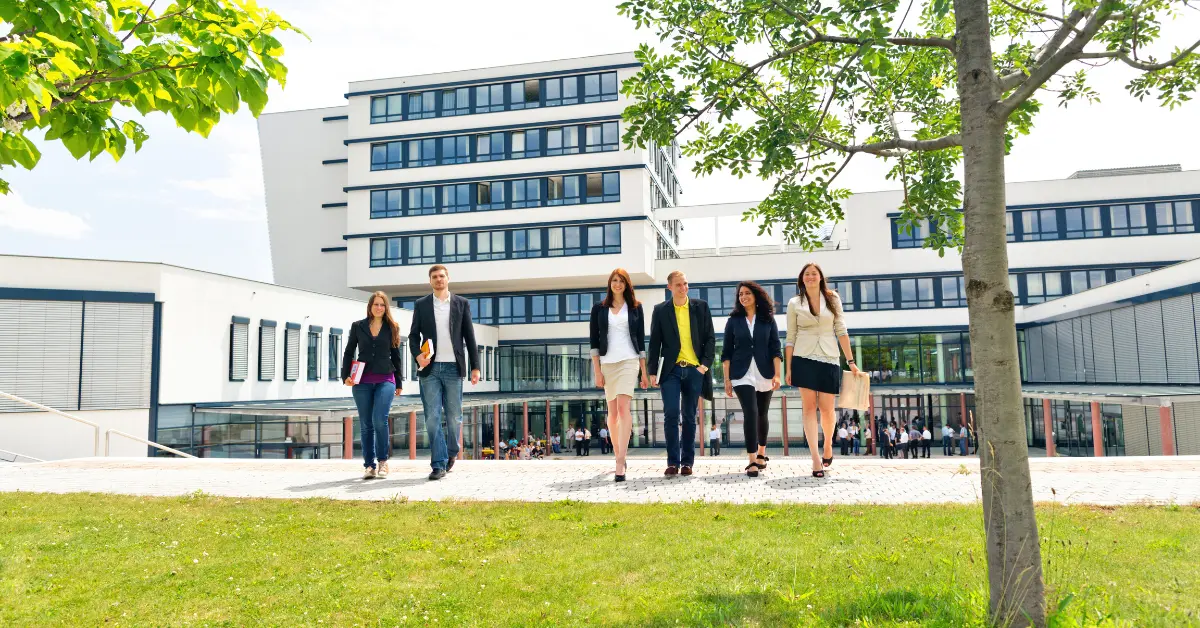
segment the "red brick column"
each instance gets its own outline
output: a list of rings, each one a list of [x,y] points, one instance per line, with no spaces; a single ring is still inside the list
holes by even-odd
[[[344,435],[343,442],[343,459],[351,459],[354,457],[353,452],[354,447],[353,430],[353,417],[343,417],[343,424]]]
[[[782,431],[783,449],[785,457],[789,455],[788,428],[787,413],[787,399],[786,395],[781,395],[781,415]]]
[[[699,448],[699,455],[704,457],[705,453],[704,433],[706,433],[706,429],[707,422],[704,410],[704,404],[705,400],[702,396],[698,401],[696,421],[697,425],[696,431]]]
[[[1055,447],[1056,449],[1053,433],[1053,423],[1051,401],[1050,399],[1043,399],[1042,407],[1043,409],[1043,417],[1044,429],[1046,436],[1046,453],[1047,457],[1054,457],[1056,454]]]
[[[526,400],[523,404],[523,443],[527,445],[529,444],[529,420],[528,403]]]
[[[499,458],[499,442],[500,438],[499,431],[500,425],[499,408],[499,404],[494,404],[493,428],[494,444],[493,442],[494,460],[498,461],[502,459]]]
[[[1172,406],[1160,406],[1159,411],[1160,428],[1162,443],[1162,449],[1163,455],[1177,455],[1176,445],[1174,438],[1174,430],[1172,412]]]
[[[416,460],[416,429],[416,411],[410,411],[409,418],[409,460]]]
[[[1092,429],[1093,433],[1093,442],[1094,456],[1103,458],[1104,454],[1103,429],[1099,402],[1093,400],[1090,404]]]

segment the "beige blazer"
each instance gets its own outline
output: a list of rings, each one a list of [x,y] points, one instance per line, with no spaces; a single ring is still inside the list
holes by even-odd
[[[848,335],[843,316],[841,302],[836,292],[831,296],[835,306],[834,311],[830,311],[823,298],[819,302],[818,316],[814,316],[809,309],[806,296],[802,294],[796,295],[787,303],[787,321],[786,346],[793,346],[793,356],[824,355],[835,359],[840,356],[838,337]]]

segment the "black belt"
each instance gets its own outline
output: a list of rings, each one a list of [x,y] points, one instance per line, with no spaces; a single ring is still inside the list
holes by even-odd
[[[684,361],[678,361],[675,366],[684,367],[698,367],[698,365],[691,364]]]

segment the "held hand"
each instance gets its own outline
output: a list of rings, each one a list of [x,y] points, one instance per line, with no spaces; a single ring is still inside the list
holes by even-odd
[[[772,390],[779,390],[781,386],[780,377],[777,375],[772,378]]]
[[[709,368],[705,366],[701,365],[697,367],[698,372],[702,375],[706,374],[709,370]]]
[[[724,384],[724,388],[726,396],[732,398],[734,395],[731,381],[727,379]]]
[[[650,381],[645,375],[641,375],[639,383],[641,389],[646,389],[650,387]]]
[[[651,387],[657,387],[658,385],[658,379],[657,375],[651,375],[649,378],[650,383]]]
[[[850,364],[849,365],[850,369],[853,374],[858,375],[862,373],[862,371],[858,368],[856,364],[852,363]]]
[[[417,356],[416,360],[420,368],[423,369],[429,365],[431,361],[431,356],[427,353],[422,353]]]
[[[480,380],[480,369],[472,369],[470,377],[470,381],[472,385],[477,385]]]
[[[345,386],[354,386],[353,382],[351,378],[347,377],[344,381]]]
[[[595,369],[594,374],[594,379],[598,388],[603,388],[605,384],[605,380],[603,375],[601,371]]]

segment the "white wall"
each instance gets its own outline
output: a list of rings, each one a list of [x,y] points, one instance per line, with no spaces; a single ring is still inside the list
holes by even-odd
[[[324,160],[346,158],[347,152],[344,143],[347,120],[323,122],[324,117],[346,114],[346,106],[262,115],[258,121],[274,280],[279,284],[300,287],[325,293],[365,299],[365,295],[347,287],[345,280],[345,252],[321,252],[322,248],[345,246],[340,236],[345,233],[346,207],[322,208],[321,204],[347,202],[343,191],[347,178],[347,164],[322,164]]]
[[[0,448],[24,455],[47,460],[95,456],[95,430],[91,427],[54,414],[41,412],[24,413],[0,413]],[[104,410],[69,412],[75,416],[101,425],[100,456],[104,450],[104,430],[112,428],[146,439],[148,431],[149,411],[145,409],[127,410]],[[144,457],[148,451],[145,445],[117,435],[112,435],[110,454],[114,456]]]
[[[1025,308],[1018,314],[1018,323],[1049,322],[1114,308],[1129,303],[1134,297],[1200,283],[1200,258],[1181,263],[1075,294]],[[1200,250],[1193,250],[1192,255],[1200,254]]]

